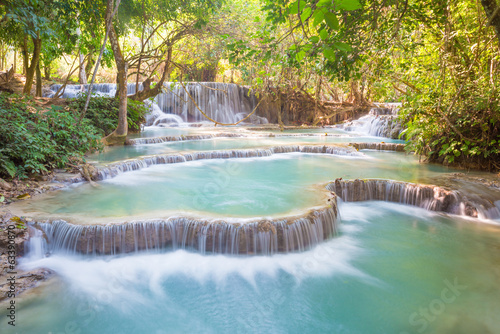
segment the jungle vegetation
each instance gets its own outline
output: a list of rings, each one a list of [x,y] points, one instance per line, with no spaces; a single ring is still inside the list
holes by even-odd
[[[499,101],[500,71],[500,5],[498,0],[281,0],[102,0],[98,1],[68,0],[0,0],[0,69],[8,70],[12,63],[14,71],[26,77],[21,95],[11,95],[12,89],[2,84],[0,133],[5,134],[0,145],[0,174],[4,177],[24,176],[32,172],[42,172],[75,156],[82,157],[84,150],[98,147],[95,137],[104,136],[104,144],[123,144],[128,133],[132,101],[143,101],[161,93],[165,82],[202,81],[219,81],[251,86],[252,92],[262,99],[286,101],[296,110],[304,111],[304,123],[325,124],[337,113],[350,109],[369,106],[374,102],[402,102],[400,117],[406,129],[403,134],[409,149],[432,161],[497,172],[500,168],[500,108]],[[43,81],[65,83],[117,82],[118,88],[114,102],[94,101],[90,94],[65,108],[51,107],[37,113],[32,97],[42,96]],[[19,139],[39,132],[42,139],[51,137],[56,151],[38,154],[16,147],[27,143]],[[68,125],[66,136],[77,138],[74,146],[68,145],[67,152],[59,152],[57,135],[46,125],[57,120]],[[126,82],[144,86],[132,96],[127,97]],[[108,112],[97,115],[93,106],[97,103],[110,106]],[[37,163],[26,163],[28,154],[34,155]],[[95,117],[102,117],[106,121],[96,122]],[[17,172],[12,165],[23,166]],[[100,129],[98,124],[106,124],[106,129]],[[17,129],[13,134],[6,128]]]

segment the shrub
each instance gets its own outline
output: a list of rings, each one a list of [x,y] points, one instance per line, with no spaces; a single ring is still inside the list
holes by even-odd
[[[0,93],[0,176],[13,178],[15,177],[24,178],[33,173],[44,173],[53,168],[63,168],[71,162],[83,159],[84,154],[95,149],[101,149],[100,136],[98,131],[88,119],[79,122],[77,115],[58,106],[53,106],[49,109],[43,109],[35,104],[33,100],[28,97],[7,96]]]
[[[402,116],[408,128],[405,132],[406,139],[411,140],[410,148],[420,154],[426,156],[429,161],[443,163],[466,168],[473,168],[496,172],[500,171],[500,93],[487,82],[476,81],[464,84],[463,92],[457,96],[451,92],[446,92],[441,98],[441,107],[436,103],[439,97],[431,92],[427,94],[416,94],[402,110]]]
[[[90,101],[89,106],[86,112],[85,118],[89,120],[94,126],[100,130],[102,136],[106,136],[115,130],[118,123],[118,110],[119,102],[117,98],[103,97],[92,97]],[[147,112],[147,108],[143,103],[135,101],[129,99],[127,109],[128,114],[127,116],[129,131],[134,132],[140,131],[140,125],[145,121],[144,116]],[[86,95],[83,95],[70,102],[69,107],[74,113],[79,115],[82,111],[85,105]]]

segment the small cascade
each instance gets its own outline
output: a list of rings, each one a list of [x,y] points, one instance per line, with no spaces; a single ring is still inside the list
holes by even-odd
[[[431,211],[435,211],[467,216],[488,219],[500,218],[500,212],[493,203],[486,199],[478,198],[471,199],[471,197],[454,190],[448,190],[438,186],[417,184],[390,180],[358,180],[360,179],[346,181],[339,179],[327,185],[327,189],[333,192],[344,201],[351,202],[377,200],[392,202],[416,206]]]
[[[245,120],[246,123],[257,124],[255,125],[269,124],[269,122],[267,118],[252,114],[249,118]],[[236,113],[235,118],[238,122],[242,120],[246,117],[248,116],[249,112],[245,111],[245,112]]]
[[[260,134],[250,133],[252,134],[230,133],[216,133],[218,134],[200,135],[189,135],[173,136],[153,137],[133,139],[129,139],[127,142],[127,145],[132,145],[155,144],[176,141],[197,140],[201,140],[217,138],[243,138],[241,137],[250,138],[256,137],[259,138],[273,138],[277,137],[281,138],[294,137],[338,137],[341,135],[334,135],[330,134],[326,135],[322,133],[294,133],[286,134],[288,133],[280,134],[270,133]],[[174,115],[170,115],[166,114],[167,117],[171,116],[178,117]],[[180,119],[175,119],[180,122]],[[161,123],[157,125],[161,125]]]
[[[393,108],[372,108],[368,115],[359,118],[359,119],[338,126],[344,130],[372,136],[392,138],[395,139],[399,138],[402,128],[397,116],[398,108],[393,106]]]
[[[183,119],[180,116],[172,114],[160,114],[154,121],[152,125],[155,126],[178,126],[184,123]]]
[[[243,137],[243,135],[234,133],[219,133],[217,134],[195,135],[166,136],[160,137],[153,137],[132,139],[128,140],[127,144],[130,145],[156,144],[160,143],[181,141],[200,140],[204,140],[216,138],[226,138]],[[171,115],[170,116],[177,117],[179,116]]]
[[[354,148],[346,146],[295,146],[279,146],[262,149],[231,150],[213,151],[207,151],[179,154],[161,155],[157,155],[131,160],[124,161],[111,164],[104,168],[98,170],[98,176],[97,180],[103,180],[112,178],[122,173],[138,170],[154,165],[180,163],[189,161],[213,159],[247,158],[264,157],[268,157],[274,154],[293,153],[297,152],[300,153],[326,154],[356,156],[362,156],[362,153],[357,152]]]
[[[115,255],[145,251],[150,252],[163,252],[167,250],[183,249],[197,251],[201,253],[214,253],[238,255],[267,255],[306,250],[334,236],[337,230],[337,211],[335,198],[332,198],[330,206],[317,210],[313,210],[302,216],[285,218],[276,220],[262,219],[241,223],[233,223],[220,220],[209,221],[180,217],[158,220],[139,222],[131,222],[118,225],[74,225],[61,220],[50,223],[37,223],[36,225],[45,232],[48,240],[48,249],[50,253],[80,254],[91,255]]]
[[[92,84],[92,93],[97,96],[114,96],[116,93],[116,84],[104,83]],[[85,84],[86,85],[67,85],[63,88],[64,94],[60,97],[65,98],[75,98],[81,95],[86,93],[89,85]],[[59,84],[55,84],[50,86],[51,93],[43,97],[53,97],[55,94],[63,85]],[[128,84],[128,91],[135,90],[135,84]],[[129,87],[133,85],[133,88]]]
[[[48,250],[46,240],[42,231],[32,226],[28,226],[29,239],[24,244],[24,251],[27,256],[30,260],[34,260],[43,258],[46,254]]]

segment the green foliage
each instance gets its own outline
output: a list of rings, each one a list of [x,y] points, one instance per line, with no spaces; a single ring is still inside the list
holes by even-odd
[[[9,96],[9,98],[4,94],[0,94],[0,176],[12,178],[16,177],[24,178],[34,173],[44,173],[56,167],[63,168],[69,163],[81,160],[86,152],[101,148],[100,138],[95,127],[91,125],[89,120],[84,119],[81,123],[72,112],[64,110],[60,107],[54,106],[50,109],[45,111],[40,108],[30,99],[23,97]]]
[[[353,30],[360,30],[366,19],[364,12],[360,10],[364,6],[357,0],[338,0],[334,1],[316,0],[296,0],[278,2],[269,0],[263,1],[262,10],[265,16],[265,20],[258,24],[258,30],[248,35],[247,40],[237,39],[228,45],[229,58],[235,65],[248,64],[257,64],[263,66],[273,66],[277,72],[286,68],[293,68],[303,71],[307,69],[327,77],[348,79],[354,75],[353,69],[359,66],[359,43],[361,34],[353,33]],[[266,71],[264,76],[273,77],[274,71]],[[255,41],[261,42],[256,45]]]
[[[101,136],[106,136],[115,130],[118,122],[118,112],[119,102],[117,98],[101,97],[94,96],[90,100],[89,106],[86,113],[85,118],[97,129],[98,129]],[[144,117],[148,110],[144,103],[132,100],[129,99],[127,105],[127,115],[129,130],[133,132],[137,132],[140,131],[140,125],[145,121]],[[69,109],[73,111],[77,116],[81,113],[85,104],[86,95],[82,95],[72,101],[69,105]]]
[[[413,95],[403,110],[402,116],[408,127],[404,134],[406,139],[410,140],[409,147],[417,153],[425,156],[430,161],[494,171],[500,171],[500,95],[497,90],[491,87],[486,83],[472,82],[464,86],[465,93],[456,98],[450,94],[441,98],[441,106],[437,105],[435,97],[422,99],[420,95]],[[458,100],[452,108],[453,98]]]
[[[419,35],[412,37],[413,46],[404,58],[394,56],[389,65],[407,87],[402,117],[408,128],[405,133],[406,139],[410,140],[409,147],[425,157],[430,161],[492,171],[500,171],[500,94],[498,88],[500,84],[498,45],[494,43],[495,35],[493,30],[485,30],[483,23],[488,21],[482,8],[472,1],[450,1],[446,7],[427,18],[426,27]]]

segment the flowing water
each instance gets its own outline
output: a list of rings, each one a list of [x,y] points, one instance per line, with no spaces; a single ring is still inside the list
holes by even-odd
[[[57,271],[59,278],[38,293],[26,296],[19,305],[19,324],[13,332],[2,323],[2,333],[176,333],[180,332],[229,333],[499,333],[500,294],[498,289],[500,252],[500,230],[497,226],[482,224],[456,217],[449,217],[405,206],[380,202],[341,205],[342,223],[339,236],[305,252],[270,256],[242,257],[203,255],[182,250],[160,254],[141,254],[132,256],[91,259],[81,256],[54,256],[26,263],[26,267],[46,267]]]
[[[365,181],[364,198],[351,190],[339,190],[338,196],[352,202],[336,201],[325,186],[336,179],[379,179],[432,184],[458,171],[438,165],[421,164],[415,156],[399,152],[353,149],[348,142],[400,142],[372,136],[369,132],[360,133],[331,128],[280,132],[241,128],[190,127],[182,124],[176,127],[148,127],[134,139],[177,137],[175,141],[162,140],[155,144],[139,143],[127,147],[113,148],[87,158],[99,166],[102,180],[94,187],[86,183],[75,184],[62,190],[10,206],[12,211],[33,217],[38,223],[30,227],[31,238],[26,247],[28,255],[20,262],[23,269],[46,268],[56,271],[57,276],[38,288],[16,298],[17,316],[15,329],[0,320],[0,333],[424,333],[500,333],[500,288],[500,192],[492,188],[487,191],[488,208],[478,206],[479,218],[433,212],[413,206],[386,202],[387,200],[436,209],[435,202],[447,205],[443,191],[395,182],[384,184],[385,189],[399,189],[397,195],[381,193],[377,181]],[[189,119],[189,111],[156,116],[167,125]],[[456,182],[471,202],[482,188]],[[459,207],[467,200],[451,192]],[[465,209],[450,212],[467,214]],[[422,202],[424,192],[430,202]]]
[[[185,122],[203,122],[207,119],[201,114],[200,109],[209,117],[219,122],[231,124],[239,121],[254,109],[257,104],[256,98],[249,93],[249,89],[235,84],[218,83],[208,82],[203,83],[187,83],[183,85],[176,83],[165,83],[164,91],[155,97],[150,106],[152,117],[147,117],[147,125],[178,125]],[[114,96],[117,88],[115,84],[104,83],[93,85],[93,94],[100,96]],[[76,98],[87,91],[89,85],[67,85],[61,97],[66,98]],[[252,116],[248,123],[259,124],[267,124],[267,119],[256,116]],[[46,97],[52,97],[62,85],[51,85],[51,93]],[[130,83],[127,88],[129,95],[134,94],[137,85]],[[142,89],[141,83],[138,89]]]

